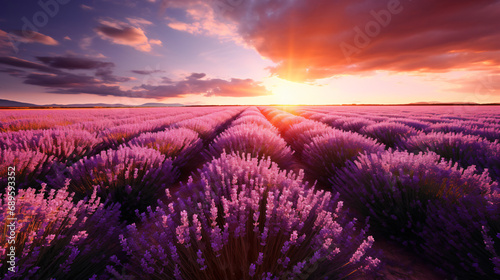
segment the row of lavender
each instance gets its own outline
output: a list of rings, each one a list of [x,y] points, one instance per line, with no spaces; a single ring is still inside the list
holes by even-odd
[[[292,158],[292,152],[283,139],[279,137],[278,132],[256,108],[248,108],[227,129],[220,133],[203,153],[206,159],[214,158],[200,170],[170,199],[154,211],[150,209],[142,215],[138,225],[134,224],[127,227],[127,233],[121,240],[123,247],[131,257],[128,263],[116,262],[116,266],[107,270],[117,278],[123,277],[123,272],[139,277],[145,275],[153,279],[292,279],[296,277],[351,277],[371,270],[379,264],[379,260],[370,256],[373,237],[364,239],[366,230],[355,230],[355,220],[349,220],[342,208],[342,202],[328,192],[317,192],[302,181],[303,177],[279,169],[277,162],[281,165],[287,165]],[[258,160],[267,156],[268,160]],[[172,197],[169,191],[166,196]]]
[[[59,190],[46,190],[46,185],[37,193],[31,188],[20,190],[17,199],[18,236],[16,240],[19,268],[16,273],[7,272],[7,262],[0,267],[6,279],[87,279],[105,279],[111,277],[126,279],[131,275],[156,279],[267,279],[302,277],[353,276],[370,270],[378,265],[379,260],[370,256],[373,237],[364,238],[366,230],[356,230],[355,220],[349,220],[342,208],[342,202],[328,192],[317,191],[302,182],[303,178],[279,169],[270,159],[258,161],[257,157],[269,157],[286,167],[292,160],[292,152],[275,129],[256,108],[250,108],[242,114],[223,132],[211,140],[241,109],[221,111],[201,117],[188,119],[175,123],[165,131],[147,132],[93,156],[86,157],[66,167],[60,175],[49,179],[51,187]],[[178,171],[195,158],[198,153],[204,155],[204,160],[215,158],[192,176],[195,176],[172,197],[169,190],[179,177]],[[126,226],[118,217],[130,217],[131,212],[136,212],[139,219],[124,219],[137,222]],[[153,212],[154,198],[159,198],[166,187],[166,199],[157,201],[158,207]],[[1,208],[6,214],[9,203],[6,195]],[[0,256],[6,261],[7,249],[3,247]],[[4,228],[7,224],[5,214],[0,221]],[[80,200],[73,202],[75,196]],[[108,199],[104,204],[99,201]]]
[[[370,217],[378,232],[391,232],[395,239],[425,253],[427,257],[439,263],[445,260],[443,268],[449,271],[457,271],[458,264],[463,263],[469,277],[493,277],[499,261],[493,242],[487,231],[498,232],[495,194],[491,194],[491,187],[495,188],[486,176],[473,175],[475,169],[469,168],[467,172],[443,163],[432,153],[411,157],[407,153],[384,151],[385,146],[356,133],[339,131],[326,125],[268,108],[262,110],[272,125],[254,108],[250,108],[241,115],[205,149],[194,133],[179,128],[196,130],[208,144],[225,121],[205,126],[207,118],[189,119],[172,125],[169,130],[143,134],[106,151],[104,157],[92,156],[86,162],[92,169],[80,177],[89,183],[84,191],[75,189],[78,194],[92,194],[94,183],[105,182],[96,191],[91,209],[96,209],[96,196],[110,197],[123,203],[122,214],[154,204],[153,197],[172,182],[179,169],[198,154],[204,154],[206,159],[222,156],[205,166],[188,185],[181,188],[182,200],[168,199],[159,209],[143,214],[136,226],[129,226],[121,239],[123,250],[137,258],[123,257],[119,245],[101,260],[105,260],[115,253],[114,263],[107,271],[116,277],[131,274],[141,275],[146,271],[160,279],[174,275],[197,279],[201,276],[193,271],[221,278],[234,276],[264,278],[279,271],[290,276],[325,275],[334,272],[338,275],[361,271],[379,262],[371,257],[360,258],[374,240],[369,238],[361,243],[363,233],[349,243],[341,242],[353,233],[353,221],[348,223],[344,212],[340,213],[338,198],[328,199],[332,204],[313,213],[300,211],[299,203],[304,190],[309,189],[302,183],[302,176],[288,175],[301,186],[294,192],[271,192],[275,201],[269,201],[268,187],[288,185],[277,174],[280,170],[270,162],[260,163],[253,157],[268,156],[284,169],[302,163],[309,177],[319,179],[324,186],[333,183],[335,190],[341,192],[340,200],[347,200],[350,206]],[[290,218],[290,212],[305,217],[316,218],[323,210],[333,214],[335,223],[325,222],[327,230],[316,232],[319,228],[305,227],[295,218]],[[149,170],[157,167],[134,165],[135,153],[126,151],[139,147],[147,160],[155,157],[154,148],[165,156],[159,170],[150,174]],[[71,225],[72,230],[78,230],[76,241],[71,240],[67,244],[68,262],[64,268],[71,267],[75,258],[85,256],[75,242],[81,239],[90,242],[82,228]],[[235,256],[233,252],[249,251],[246,247],[238,247],[234,243],[256,248],[244,262],[227,265],[232,260],[241,258],[241,253]],[[117,245],[115,236],[122,232],[110,221],[109,239],[95,243]],[[92,170],[103,170],[100,165],[95,169],[93,163],[107,161],[103,158],[118,158],[106,164],[106,173],[94,176]],[[167,247],[144,247],[144,240],[157,240],[162,237]],[[302,230],[307,238],[316,236],[317,243],[295,243]],[[449,250],[462,252],[453,259],[441,255],[444,246]],[[149,199],[139,199],[148,186],[159,186],[151,194]],[[48,248],[56,234],[43,232],[38,241],[49,240]],[[268,236],[278,237],[271,250],[265,245]],[[306,246],[325,249],[314,255],[303,250]],[[456,227],[449,233],[443,233],[443,220]],[[115,203],[109,202],[105,206],[118,215]],[[227,156],[224,152],[245,152],[249,155]],[[426,214],[433,211],[440,213],[439,219]],[[258,208],[247,199],[253,195],[253,203],[259,198]],[[148,181],[163,174],[170,174],[156,181]],[[221,213],[213,226],[214,213]],[[401,188],[400,193],[391,194],[395,187]],[[402,221],[409,221],[405,229],[401,225]],[[120,181],[109,191],[105,188]],[[440,200],[451,200],[452,204],[445,204]],[[298,251],[289,251],[291,243]],[[294,156],[287,143],[297,152]],[[32,250],[26,249],[26,259]],[[236,271],[229,270],[235,267],[243,269]],[[418,177],[411,173],[418,169]],[[453,178],[448,183],[442,178]],[[356,166],[366,158],[364,165]],[[134,171],[145,170],[144,175]],[[116,152],[110,157],[106,152]],[[450,212],[455,206],[458,212]],[[85,252],[96,253],[89,248]],[[462,238],[470,242],[461,243]],[[398,204],[398,198],[405,203]],[[136,202],[125,198],[135,198]],[[52,202],[44,200],[40,204]],[[239,242],[227,237],[235,237]],[[317,269],[316,262],[322,265]],[[253,236],[249,231],[253,227]]]
[[[187,109],[179,108],[172,110],[162,110],[154,109],[150,112],[144,109],[113,109],[110,114],[103,110],[90,109],[86,110],[67,110],[38,112],[40,117],[32,119],[35,128],[38,122],[52,119],[54,112],[75,118],[80,115],[81,121],[71,125],[50,127],[46,129],[36,129],[13,131],[0,133],[0,154],[4,160],[0,165],[0,174],[5,184],[5,173],[8,165],[16,165],[18,180],[26,186],[39,185],[40,181],[47,181],[46,177],[60,173],[66,167],[85,157],[96,155],[108,149],[113,149],[139,135],[144,132],[164,130],[183,120],[218,111],[214,108],[202,109],[194,113]],[[3,115],[17,115],[18,111],[6,111]],[[134,118],[132,112],[137,112],[138,116]]]
[[[475,136],[459,134],[431,134],[385,119],[380,123],[364,125],[356,132],[332,128],[335,124],[328,121],[328,115],[303,110],[298,112],[312,119],[321,118],[325,123],[300,117],[271,108],[262,108],[263,111],[297,153],[309,177],[317,180],[324,186],[340,193],[340,199],[346,201],[348,206],[369,217],[375,233],[388,236],[417,252],[433,262],[448,275],[462,277],[466,279],[497,279],[500,272],[500,254],[499,191],[497,182],[492,181],[485,169],[489,169],[493,178],[498,180],[499,156],[499,143]],[[386,150],[393,142],[398,147],[413,144],[417,149]],[[440,143],[441,148],[429,147],[429,143]],[[455,161],[468,169],[453,165]],[[435,141],[424,142],[431,137]],[[387,141],[391,137],[398,140]],[[451,162],[441,160],[451,158]]]
[[[338,112],[336,108],[330,110],[304,109],[296,111],[301,116],[327,124],[334,128],[346,131],[356,132],[374,139],[388,147],[416,154],[431,151],[436,153],[445,159],[458,164],[464,169],[474,165],[478,173],[482,173],[487,169],[491,178],[496,181],[500,180],[500,117],[495,113],[497,108],[486,107],[483,113],[487,118],[476,115],[449,116],[410,111],[395,107],[395,113],[376,114],[367,112],[355,114],[351,112]],[[437,107],[437,112],[443,108]]]

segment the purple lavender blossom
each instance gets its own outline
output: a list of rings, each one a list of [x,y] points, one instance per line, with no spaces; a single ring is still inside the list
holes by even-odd
[[[89,158],[85,158],[79,161],[67,168],[67,172],[51,180],[53,186],[61,185],[65,180],[69,179],[69,190],[76,192],[75,196],[79,198],[90,195],[96,185],[98,188],[98,195],[104,198],[108,198],[112,201],[119,202],[123,205],[122,210],[123,214],[128,216],[133,216],[134,210],[138,208],[144,210],[146,206],[150,205],[158,199],[158,195],[163,193],[161,190],[171,186],[178,176],[177,170],[173,167],[171,159],[167,159],[157,150],[141,147],[122,147],[117,150],[109,150],[101,152],[100,154]]]
[[[154,279],[168,279],[174,275],[183,279],[256,279],[253,277],[301,277],[303,272],[314,279],[329,277],[334,278],[362,273],[363,268],[378,263],[370,256],[371,236],[364,242],[364,230],[359,233],[340,207],[339,202],[331,193],[315,190],[302,183],[302,175],[297,176],[280,170],[276,164],[266,160],[259,160],[248,155],[223,155],[205,165],[193,179],[181,191],[177,200],[141,215],[141,226],[129,225],[127,234],[122,239],[122,246],[131,259],[130,263],[125,265],[126,273]],[[253,223],[254,213],[260,213],[256,230]],[[108,272],[117,274],[120,267],[110,268]],[[357,263],[348,262],[356,252]],[[201,223],[201,239],[195,238]],[[163,250],[154,249],[157,243]],[[151,272],[140,268],[146,265]],[[183,192],[190,193],[189,197],[184,196]]]
[[[399,123],[385,122],[375,124],[364,127],[361,131],[361,133],[367,136],[375,139],[379,142],[383,144],[388,148],[395,148],[396,143],[413,135],[417,134],[416,130],[410,127]]]
[[[485,174],[477,176],[473,167],[464,170],[447,162],[439,161],[439,155],[432,153],[415,155],[404,152],[386,152],[375,154],[364,154],[341,170],[331,180],[334,190],[338,191],[350,206],[359,210],[366,216],[370,216],[371,225],[406,245],[414,246],[421,242],[418,235],[426,221],[426,217],[435,213],[426,211],[427,204],[432,203],[441,204],[447,206],[461,200],[464,196],[482,197],[490,193],[495,184],[491,184],[489,177]]]
[[[160,151],[167,158],[173,158],[175,165],[183,165],[186,160],[200,151],[203,147],[202,141],[199,137],[198,133],[190,129],[184,128],[177,128],[171,129],[154,133],[144,133],[128,142],[127,145],[132,147],[137,146],[151,148]]]
[[[86,131],[69,129],[67,128],[59,128],[61,129],[39,130],[33,130],[4,133],[0,133],[0,138],[1,148],[5,149],[20,150],[26,150],[39,151],[48,155],[52,155],[56,158],[62,161],[70,161],[77,160],[89,154],[92,150],[99,142],[95,134],[92,134]]]
[[[328,178],[335,175],[338,169],[342,168],[349,160],[354,160],[363,153],[371,153],[385,150],[383,146],[373,140],[356,133],[340,131],[341,130],[332,130],[325,134],[320,136],[314,137],[311,143],[305,145],[302,156],[307,171],[323,183],[327,183]]]
[[[0,228],[5,228],[13,222],[9,218],[16,217],[15,223],[17,235],[15,241],[17,270],[13,272],[7,271],[8,265],[6,261],[10,246],[7,240],[7,235],[0,235],[0,259],[3,264],[0,268],[0,278],[5,279],[88,279],[94,275],[99,275],[104,273],[106,262],[112,255],[119,252],[118,234],[122,226],[118,221],[119,213],[119,204],[112,204],[105,208],[96,195],[95,190],[89,200],[82,200],[77,203],[73,202],[73,195],[63,189],[46,191],[44,184],[39,192],[31,188],[19,192],[15,197],[15,212],[12,217],[8,209],[10,201],[6,193],[0,203]]]
[[[235,152],[248,153],[255,157],[268,156],[274,161],[282,165],[287,166],[292,160],[292,152],[285,141],[279,135],[275,130],[270,130],[254,124],[246,124],[246,123],[230,127],[219,135],[210,146],[208,150],[208,158],[217,157],[225,151],[229,153]]]
[[[450,160],[464,168],[474,165],[479,173],[483,172],[487,169],[492,179],[496,180],[500,179],[500,142],[491,142],[478,136],[449,133],[430,133],[416,135],[400,142],[398,145],[400,149],[415,153],[431,151],[438,154],[445,159]]]
[[[7,186],[8,178],[8,167],[11,166],[15,167],[16,183],[18,188],[22,188],[39,184],[42,180],[46,179],[46,176],[55,174],[63,169],[63,165],[56,161],[55,162],[54,156],[50,156],[38,151],[26,150],[22,150],[0,149],[0,157],[2,160],[0,163],[0,184],[3,186]]]

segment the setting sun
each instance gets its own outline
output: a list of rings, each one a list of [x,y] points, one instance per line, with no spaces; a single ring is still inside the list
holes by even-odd
[[[304,83],[294,82],[286,80],[276,77],[271,77],[264,80],[264,84],[272,93],[276,104],[291,105],[297,105],[302,104],[306,105],[317,104],[318,102],[317,98],[311,98],[311,96],[318,96],[321,92],[325,91],[325,87],[320,85],[316,85]]]

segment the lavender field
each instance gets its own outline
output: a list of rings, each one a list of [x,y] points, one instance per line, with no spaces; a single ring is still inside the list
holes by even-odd
[[[0,215],[0,279],[371,279],[500,279],[500,109],[494,106],[461,107],[455,106],[309,106],[279,107],[230,106],[214,107],[23,110],[0,110],[0,182],[1,186]],[[394,247],[419,267],[399,267],[403,275],[395,275]],[[423,266],[430,272],[424,276],[414,276]]]

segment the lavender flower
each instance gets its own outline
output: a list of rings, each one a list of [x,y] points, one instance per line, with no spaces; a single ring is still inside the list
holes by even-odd
[[[458,163],[461,167],[465,168],[475,165],[479,174],[488,169],[491,178],[498,181],[500,178],[500,142],[491,142],[478,136],[449,133],[431,133],[416,135],[402,141],[398,144],[399,148],[414,153],[431,151],[436,153],[445,159],[450,160],[455,163]]]
[[[353,207],[359,210],[365,215],[371,217],[371,224],[381,231],[400,241],[404,244],[418,245],[420,239],[416,237],[421,230],[427,216],[434,212],[428,212],[426,208],[429,203],[441,204],[446,206],[457,202],[465,196],[481,197],[491,192],[491,188],[495,188],[486,174],[476,175],[473,167],[466,170],[457,167],[447,162],[439,162],[439,156],[433,153],[415,155],[404,152],[386,152],[375,154],[364,154],[341,170],[331,180],[334,190],[339,191],[342,197]]]
[[[144,210],[146,206],[150,205],[158,199],[158,194],[164,193],[161,190],[172,185],[178,175],[170,159],[166,159],[160,152],[153,149],[141,147],[122,147],[117,150],[110,150],[104,151],[93,157],[83,159],[69,167],[66,174],[61,174],[57,177],[51,180],[53,186],[61,185],[65,180],[70,179],[69,190],[75,192],[77,197],[83,197],[91,194],[95,186],[98,186],[98,195],[104,198],[108,198],[112,201],[119,202],[123,205],[122,210],[125,218],[133,216],[134,210],[138,208]]]
[[[155,211],[149,210],[141,216],[141,227],[130,225],[121,245],[131,258],[130,264],[124,264],[126,273],[134,275],[146,275],[150,279],[216,279],[250,279],[254,277],[289,277],[300,276],[304,273],[314,278],[351,276],[362,272],[363,268],[373,263],[374,258],[369,258],[371,243],[363,243],[365,230],[356,231],[353,223],[338,206],[339,201],[328,192],[313,190],[302,183],[302,176],[280,171],[277,165],[268,160],[259,160],[248,155],[227,155],[223,153],[220,157],[205,165],[191,181],[181,189],[173,203],[173,208],[163,204]],[[253,214],[259,212],[257,231],[254,231]],[[348,262],[357,251],[359,263]],[[162,254],[152,249],[157,243],[163,248]],[[201,223],[201,239],[196,240],[199,225],[195,220]],[[155,271],[150,273],[141,269],[141,263]],[[115,267],[109,271],[117,273],[120,268]],[[330,240],[329,245],[324,247],[324,240]],[[165,256],[166,262],[158,261]],[[190,192],[189,198],[183,195]],[[315,269],[311,264],[318,264]],[[315,262],[308,261],[314,257]]]
[[[154,133],[144,133],[128,142],[127,145],[132,147],[133,146],[148,147],[159,151],[168,158],[173,158],[176,165],[183,165],[188,158],[193,156],[203,148],[203,144],[197,132],[186,128],[176,128]]]
[[[344,167],[349,160],[355,160],[361,153],[371,153],[385,150],[382,146],[371,139],[364,137],[359,134],[350,132],[346,132],[338,130],[332,130],[325,134],[320,136],[314,137],[311,143],[305,145],[302,157],[307,171],[323,183],[327,183],[328,178],[335,175],[338,169]]]
[[[236,126],[231,127],[220,134],[209,147],[208,158],[217,157],[225,151],[230,153],[235,152],[248,153],[255,157],[268,156],[274,161],[286,167],[292,160],[292,152],[285,141],[278,135],[276,131],[270,130],[254,124],[241,124]]]
[[[54,160],[54,156],[49,156],[41,152],[29,150],[22,150],[0,149],[0,157],[2,160],[0,163],[0,184],[7,187],[9,166],[15,167],[16,181],[16,187],[21,188],[41,183],[47,177],[45,176],[56,174],[63,169],[63,165]]]
[[[20,150],[26,150],[39,151],[48,155],[52,155],[61,161],[70,161],[77,160],[89,154],[99,141],[94,134],[84,131],[65,128],[58,128],[60,129],[40,130],[34,130],[5,133],[0,134],[0,138],[1,148],[5,149]]]
[[[0,260],[4,265],[0,267],[0,278],[5,279],[87,279],[96,274],[104,274],[106,260],[119,251],[118,234],[122,226],[118,221],[119,213],[119,204],[112,204],[105,208],[96,195],[95,190],[90,198],[77,203],[73,203],[73,194],[68,193],[65,189],[46,191],[44,184],[38,193],[34,189],[20,190],[15,197],[16,204],[14,216],[10,215],[8,195],[4,194],[3,203],[0,199],[0,228],[5,228],[13,222],[9,218],[16,217],[15,223],[17,235],[15,241],[17,268],[15,272],[7,271],[7,253],[11,245],[7,241],[7,235],[1,235]]]
[[[367,136],[375,139],[379,142],[383,144],[388,148],[394,148],[397,142],[410,136],[418,134],[416,130],[410,127],[403,124],[398,123],[384,122],[375,124],[364,127],[361,131],[361,133]]]

